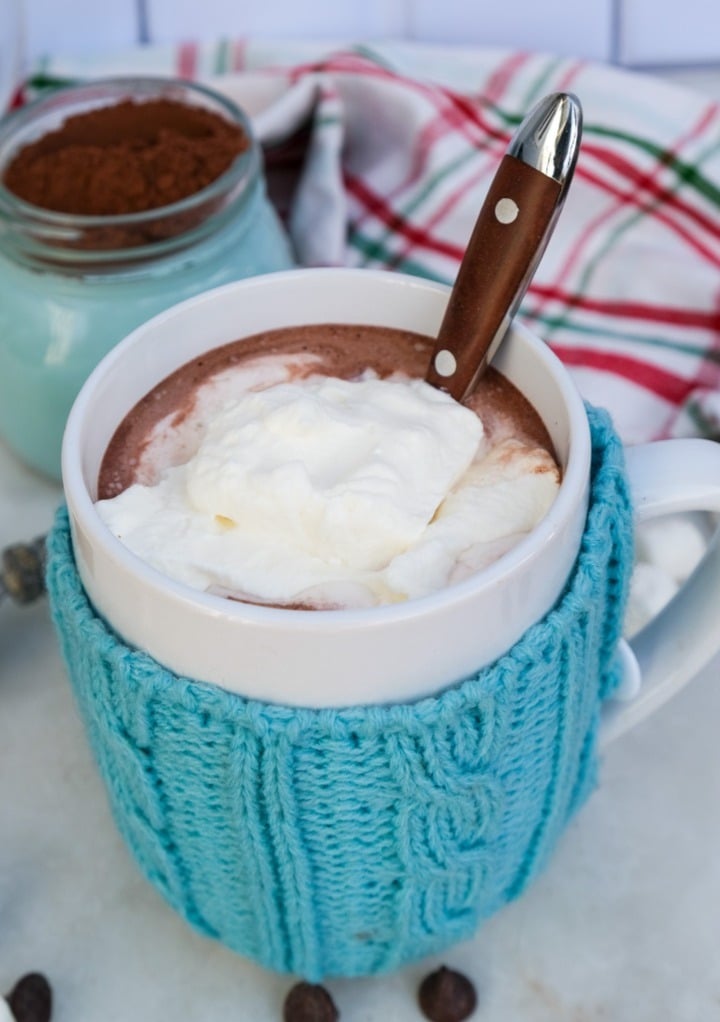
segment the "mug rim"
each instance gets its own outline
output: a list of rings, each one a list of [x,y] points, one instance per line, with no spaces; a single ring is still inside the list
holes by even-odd
[[[419,277],[384,270],[338,267],[293,269],[247,278],[201,293],[169,308],[134,329],[100,361],[85,382],[73,404],[64,433],[62,447],[62,482],[71,518],[80,521],[84,532],[113,562],[139,579],[150,590],[211,615],[255,627],[319,633],[370,628],[375,624],[422,618],[493,588],[518,571],[557,533],[576,507],[588,483],[590,460],[590,431],[584,404],[564,365],[543,340],[515,320],[508,329],[521,337],[550,372],[562,395],[570,424],[570,441],[559,492],[544,518],[518,543],[489,566],[464,579],[433,592],[398,603],[361,608],[302,610],[245,603],[197,590],[170,577],[148,564],[115,537],[97,512],[85,480],[82,464],[88,413],[95,389],[131,352],[147,342],[159,325],[205,303],[210,304],[219,296],[256,288],[276,288],[287,282],[310,276],[331,286],[341,280],[350,282],[357,277],[391,287],[423,289],[444,297],[450,294],[451,286]],[[125,414],[132,408],[137,399],[124,410]]]

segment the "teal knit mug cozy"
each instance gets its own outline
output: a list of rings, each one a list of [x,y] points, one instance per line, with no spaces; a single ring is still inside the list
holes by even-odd
[[[583,802],[595,782],[597,732],[602,705],[619,684],[621,671],[616,656],[633,557],[633,522],[622,448],[605,413],[589,409],[593,449],[590,504],[580,554],[559,602],[499,660],[434,696],[413,702],[342,709],[303,709],[249,700],[222,688],[172,674],[145,653],[127,646],[91,608],[76,571],[66,511],[59,511],[48,545],[48,591],[65,663],[118,826],[144,875],[195,928],[266,967],[314,979],[381,973],[470,937],[480,921],[520,894],[545,864],[568,820]]]

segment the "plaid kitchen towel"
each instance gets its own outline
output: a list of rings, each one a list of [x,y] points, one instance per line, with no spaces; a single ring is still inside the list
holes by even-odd
[[[570,369],[584,397],[609,409],[625,442],[693,434],[720,437],[720,105],[672,84],[595,64],[530,53],[453,49],[402,43],[347,47],[324,53],[315,43],[241,42],[140,49],[113,59],[44,62],[21,96],[61,80],[119,74],[158,73],[206,80],[245,106],[265,147],[272,193],[282,205],[301,263],[383,267],[452,282],[488,185],[516,126],[541,95],[561,89],[575,92],[585,108],[585,126],[580,159],[565,209],[521,310],[521,318],[549,343]]]

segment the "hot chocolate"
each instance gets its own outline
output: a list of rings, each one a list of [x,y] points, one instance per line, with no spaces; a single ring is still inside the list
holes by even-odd
[[[511,383],[491,368],[463,406],[423,382],[434,341],[420,334],[388,328],[327,324],[275,330],[219,347],[175,371],[139,401],[117,428],[103,459],[98,480],[99,511],[113,532],[140,556],[173,577],[196,587],[251,602],[305,608],[366,606],[417,597],[460,580],[497,559],[537,523],[554,499],[560,478],[547,431],[533,407]]]

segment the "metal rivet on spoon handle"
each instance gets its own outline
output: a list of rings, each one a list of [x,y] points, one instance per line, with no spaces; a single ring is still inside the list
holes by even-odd
[[[582,111],[578,99],[570,93],[554,93],[541,100],[525,117],[511,141],[486,196],[457,275],[426,377],[428,382],[460,400],[470,392],[494,354],[530,282],[548,242],[565,199],[577,159],[582,128]]]

